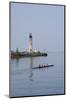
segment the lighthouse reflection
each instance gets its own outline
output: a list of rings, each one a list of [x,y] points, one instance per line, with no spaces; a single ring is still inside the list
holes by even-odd
[[[33,74],[32,70],[33,64],[33,58],[31,56],[29,59],[29,78],[32,82],[33,80],[33,76],[32,78]]]

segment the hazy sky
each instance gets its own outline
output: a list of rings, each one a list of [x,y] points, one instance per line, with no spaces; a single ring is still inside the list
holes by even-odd
[[[29,4],[13,3],[11,5],[11,48],[12,50],[16,50],[16,48],[20,48],[18,49],[22,51],[28,49],[29,41],[29,34],[31,31],[33,38],[33,49],[35,49],[43,51],[43,50],[50,51],[64,51],[64,6],[60,6],[46,5],[41,5]]]

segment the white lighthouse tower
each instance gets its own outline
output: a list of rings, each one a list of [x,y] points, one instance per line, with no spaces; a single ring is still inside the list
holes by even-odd
[[[29,52],[32,53],[32,33],[30,33],[29,36]]]

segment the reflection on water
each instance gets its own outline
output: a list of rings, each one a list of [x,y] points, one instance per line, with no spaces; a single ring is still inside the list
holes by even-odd
[[[30,69],[29,67],[30,72],[28,73],[30,73],[29,77],[32,82],[33,78],[33,74],[32,70],[33,64],[33,58],[31,57],[30,56],[29,61]]]
[[[11,65],[10,67],[11,71],[10,75],[11,73],[11,77],[10,81],[11,83],[10,90],[11,88],[10,96],[27,96],[42,95],[57,94],[64,94],[64,54],[62,53],[51,53],[47,56],[49,57],[31,57],[27,58],[13,59],[11,61]],[[40,69],[31,69],[38,66],[40,64],[51,64],[55,65],[52,67],[48,67]]]

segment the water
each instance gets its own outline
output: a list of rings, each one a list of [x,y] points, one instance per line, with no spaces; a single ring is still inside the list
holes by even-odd
[[[51,52],[53,53],[49,52],[47,57],[37,57],[27,58],[13,59],[11,60],[10,73],[10,95],[11,97],[20,96],[28,96],[43,95],[59,94],[64,94],[64,56],[63,52]],[[36,67],[40,64],[51,64],[55,65],[53,67],[38,69],[32,69],[32,67]]]

